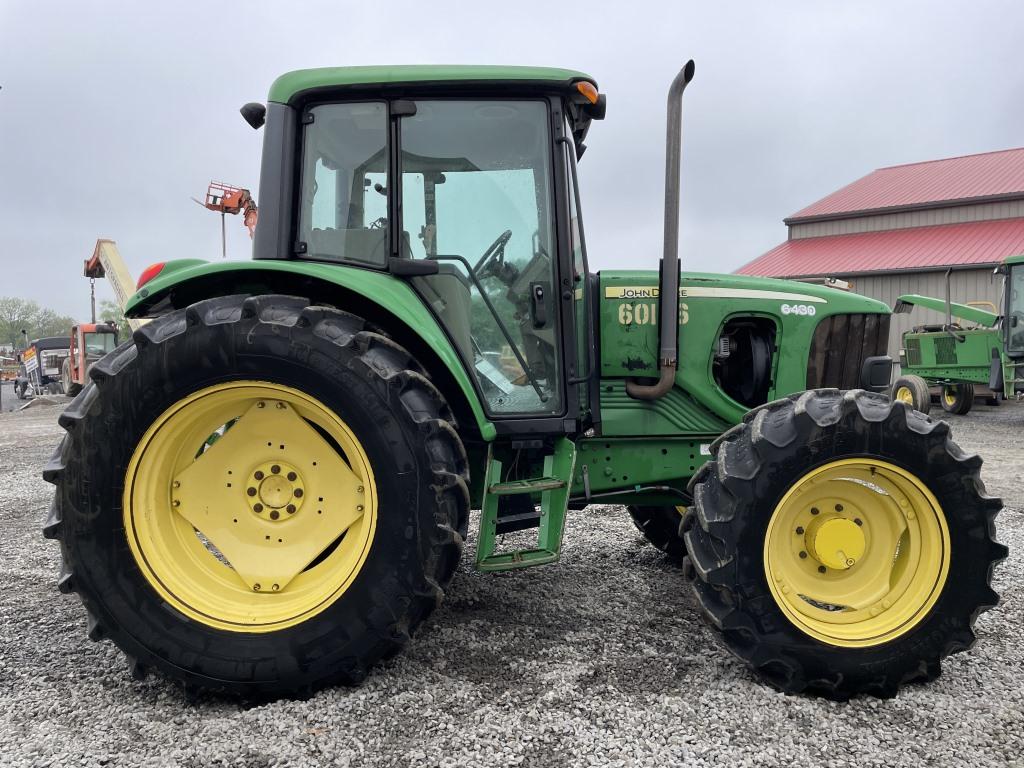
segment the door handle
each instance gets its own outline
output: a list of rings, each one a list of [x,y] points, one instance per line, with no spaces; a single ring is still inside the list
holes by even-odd
[[[534,329],[538,329],[546,327],[548,321],[547,300],[547,295],[543,283],[535,282],[530,284],[531,311]]]

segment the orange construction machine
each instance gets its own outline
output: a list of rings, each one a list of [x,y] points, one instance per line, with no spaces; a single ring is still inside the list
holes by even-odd
[[[256,204],[249,190],[225,184],[221,182],[211,181],[206,194],[205,201],[194,200],[210,210],[220,213],[222,222],[222,256],[226,259],[226,235],[225,214],[236,215],[240,213],[244,214],[243,222],[252,238],[257,223],[258,211]]]
[[[71,396],[77,395],[86,384],[89,367],[116,347],[119,332],[115,325],[99,323],[82,323],[71,328],[69,354],[63,362],[61,369],[61,381],[64,393]]]

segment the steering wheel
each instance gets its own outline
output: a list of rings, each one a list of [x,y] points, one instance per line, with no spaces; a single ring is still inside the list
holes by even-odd
[[[474,267],[474,271],[479,279],[489,274],[485,271],[485,267],[489,269],[492,274],[500,275],[504,264],[505,247],[513,235],[511,230],[505,230],[484,252]]]

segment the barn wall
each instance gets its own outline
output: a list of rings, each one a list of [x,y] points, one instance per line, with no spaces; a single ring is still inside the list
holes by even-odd
[[[852,291],[882,301],[892,308],[900,294],[914,294],[945,298],[945,272],[922,272],[917,273],[897,273],[867,276],[861,275],[836,276],[850,283]],[[950,277],[951,300],[960,303],[976,301],[990,301],[998,307],[1002,288],[1002,276],[994,275],[991,268],[956,271]],[[946,321],[943,314],[915,306],[911,313],[893,315],[890,328],[889,354],[898,361],[901,334],[914,326],[925,324],[940,324]]]

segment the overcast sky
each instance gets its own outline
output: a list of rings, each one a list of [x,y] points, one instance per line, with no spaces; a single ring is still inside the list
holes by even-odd
[[[257,190],[261,134],[247,127],[236,110],[247,101],[264,99],[271,80],[284,71],[305,67],[389,63],[489,63],[564,66],[590,72],[608,97],[608,119],[593,126],[580,172],[591,267],[655,267],[661,250],[665,90],[678,68],[691,56],[698,66],[684,106],[682,257],[686,270],[731,271],[784,239],[783,217],[877,167],[1024,145],[1024,6],[1017,2],[664,2],[453,2],[331,2],[131,3],[0,1],[0,295],[19,295],[87,320],[89,284],[80,271],[98,236],[116,239],[134,277],[150,262],[185,257],[220,258],[219,217],[193,204],[213,178]],[[250,242],[239,217],[228,219],[230,258],[249,258]]]

